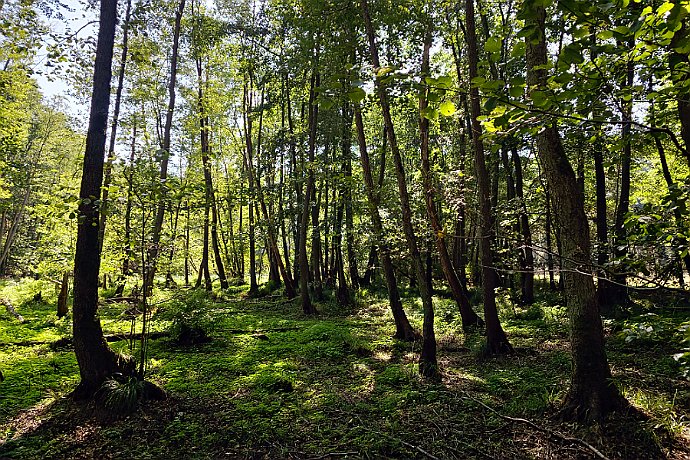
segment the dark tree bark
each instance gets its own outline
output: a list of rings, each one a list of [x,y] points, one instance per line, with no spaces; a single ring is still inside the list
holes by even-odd
[[[80,383],[72,395],[76,399],[85,399],[91,397],[105,379],[114,373],[133,374],[133,362],[127,362],[110,348],[104,338],[98,313],[98,281],[100,269],[99,244],[98,239],[99,225],[98,201],[101,195],[110,94],[111,69],[117,11],[117,0],[102,0],[100,6],[100,18],[90,113],[80,191],[79,220],[77,235],[74,274],[73,338],[75,353],[80,371]]]
[[[324,298],[322,276],[322,250],[319,219],[321,204],[321,199],[323,192],[323,184],[317,196],[313,201],[311,205],[311,225],[312,229],[311,236],[311,247],[312,289],[315,301],[322,301]],[[316,194],[316,180],[312,185],[312,194]]]
[[[687,70],[690,65],[690,56],[686,53],[679,53],[673,50],[670,54],[669,65],[671,72],[671,77],[677,92],[677,105],[678,117],[681,128],[681,136],[683,140],[684,148],[681,152],[690,166],[690,90],[687,83],[690,78]],[[685,24],[681,24],[681,26],[675,33],[670,44],[671,49],[677,48],[678,42],[688,37],[688,29]]]
[[[422,116],[428,104],[426,97],[420,97],[419,102],[420,116],[419,120],[421,143],[421,166],[427,213],[435,236],[435,241],[441,267],[454,299],[459,309],[462,318],[463,328],[466,330],[474,326],[480,326],[484,323],[472,309],[465,291],[456,273],[451,261],[446,241],[446,235],[437,212],[435,203],[436,195],[431,170],[429,155],[429,120]],[[429,74],[429,53],[431,46],[431,35],[430,30],[426,36],[422,64],[422,77]]]
[[[201,57],[196,57],[198,93],[198,111],[200,131],[201,151],[202,164],[204,173],[204,181],[205,199],[204,244],[203,253],[205,257],[202,261],[202,265],[206,282],[206,289],[211,290],[212,285],[208,268],[208,232],[209,228],[208,215],[210,209],[211,217],[210,227],[211,237],[211,243],[215,262],[221,285],[221,289],[227,289],[229,286],[220,252],[217,229],[218,223],[218,212],[215,197],[211,172],[211,166],[209,157],[210,153],[210,143],[209,139],[210,133],[209,118],[205,110],[203,90],[202,63]]]
[[[136,153],[137,123],[135,118],[132,129],[132,136],[129,163],[126,168],[125,175],[128,184],[124,220],[123,253],[122,265],[117,287],[114,294],[115,297],[122,297],[126,284],[127,278],[130,274],[130,264],[133,257],[133,251],[131,241],[131,222],[133,203],[134,164]]]
[[[123,25],[122,51],[120,61],[120,66],[118,76],[118,83],[115,95],[115,101],[112,120],[107,160],[104,169],[104,178],[101,202],[101,208],[99,226],[99,243],[100,253],[102,251],[108,208],[109,188],[112,178],[112,166],[115,159],[115,147],[117,130],[119,122],[119,117],[121,101],[128,51],[128,44],[129,26],[131,10],[131,0],[127,1],[125,17]]]
[[[354,215],[352,199],[352,187],[351,183],[352,173],[352,154],[351,152],[352,134],[353,111],[347,103],[344,108],[342,141],[343,171],[346,183],[341,192],[345,207],[346,237],[346,245],[349,275],[352,288],[356,290],[361,283],[358,268],[354,237],[355,233],[354,224]]]
[[[480,103],[478,89],[473,85],[470,89],[470,103],[472,138],[475,156],[475,166],[480,209],[480,222],[479,226],[481,239],[482,286],[487,342],[487,353],[492,354],[512,353],[513,349],[501,326],[496,307],[495,290],[497,276],[492,268],[494,256],[492,247],[493,233],[493,223],[491,207],[489,174],[486,167],[484,150],[479,119],[480,113]],[[478,76],[478,57],[476,31],[474,13],[474,0],[466,0],[466,36],[468,48],[469,75],[471,80]]]
[[[522,162],[516,146],[512,146],[512,157],[515,167],[515,190],[516,196],[519,201],[519,226],[522,238],[522,248],[520,249],[521,275],[520,273],[522,302],[528,305],[534,303],[534,257],[533,253],[531,232],[525,199],[524,195]]]
[[[625,401],[611,379],[611,374],[605,353],[603,331],[591,269],[589,229],[581,195],[578,191],[578,187],[573,169],[561,142],[560,136],[553,122],[547,120],[537,137],[537,148],[554,202],[558,226],[562,234],[562,255],[565,271],[560,274],[564,279],[569,312],[572,364],[571,387],[565,401],[561,414],[568,419],[601,421],[609,412],[624,407]],[[526,36],[527,86],[545,91],[547,80],[546,68],[548,63],[545,33],[545,10],[543,6],[532,6],[527,13],[527,24],[536,28],[535,36]]]
[[[60,287],[60,291],[58,296],[57,309],[57,317],[61,318],[65,317],[68,313],[69,286],[70,272],[64,272],[62,278]]]
[[[405,313],[400,297],[394,268],[391,259],[389,246],[385,239],[382,221],[379,212],[379,198],[374,187],[371,165],[367,149],[364,126],[360,109],[355,107],[355,119],[360,156],[367,196],[368,208],[377,241],[379,257],[381,261],[388,293],[389,302],[396,327],[395,338],[405,341],[412,341],[416,339],[417,334],[412,327]]]
[[[624,143],[621,158],[619,194],[614,225],[614,238],[613,253],[616,258],[623,259],[627,258],[627,237],[624,222],[629,209],[631,181],[631,163],[632,159],[631,142],[632,101],[627,102],[623,101],[622,106],[622,131],[621,135]],[[625,273],[612,273],[614,283],[610,285],[606,296],[599,299],[606,301],[600,305],[602,312],[608,315],[612,314],[616,306],[625,306],[631,302],[627,290],[627,278]],[[632,61],[628,61],[622,87],[629,88],[633,85],[634,75],[634,67]],[[628,44],[632,47],[632,43]]]
[[[256,271],[256,246],[255,223],[254,209],[255,191],[255,179],[253,173],[253,153],[254,149],[253,145],[252,132],[253,121],[249,113],[252,105],[251,85],[248,89],[246,82],[243,94],[243,113],[245,141],[245,169],[247,173],[248,187],[248,226],[249,248],[249,264],[250,286],[248,293],[251,297],[258,293],[258,285]]]
[[[315,69],[312,74],[310,86],[309,101],[309,109],[308,124],[309,128],[308,163],[306,190],[302,206],[301,222],[299,229],[299,239],[298,243],[300,279],[300,297],[303,312],[308,315],[312,315],[318,313],[312,302],[309,291],[309,263],[307,251],[307,233],[311,207],[311,203],[315,188],[314,184],[315,180],[314,175],[314,158],[316,146],[316,138],[318,118],[318,105],[314,104],[315,98],[315,93],[319,85],[319,75],[317,70]]]
[[[253,151],[250,137],[247,141],[247,155],[245,159],[245,166],[248,172],[250,183],[255,191],[266,225],[270,253],[269,257],[273,258],[272,263],[276,265],[275,269],[283,279],[286,297],[291,299],[297,296],[291,275],[286,267],[283,263],[278,246],[278,241],[271,214],[269,212],[264,195],[261,178],[254,168]],[[263,121],[263,113],[261,113],[259,127],[259,138],[257,142],[257,153],[261,144],[261,136]],[[249,135],[251,135],[251,119],[247,113],[246,117]],[[262,91],[262,98],[261,105],[263,111],[263,100],[264,96]],[[286,251],[286,261],[289,257]],[[273,280],[279,283],[279,280]]]
[[[423,341],[419,366],[420,374],[429,379],[439,379],[440,375],[437,361],[437,348],[434,329],[434,313],[431,295],[427,285],[424,267],[412,221],[412,215],[404,167],[398,144],[393,122],[390,111],[388,96],[380,79],[376,78],[375,82],[395,168],[401,207],[403,229],[412,261],[415,276],[410,278],[416,278],[422,302],[424,315],[423,328]],[[372,64],[375,70],[381,68],[380,64],[374,31],[369,12],[367,0],[361,0],[360,4],[368,39],[371,59]]]

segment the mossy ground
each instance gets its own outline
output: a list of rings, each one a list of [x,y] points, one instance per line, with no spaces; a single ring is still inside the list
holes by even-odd
[[[209,298],[205,294],[168,291],[157,294],[153,330],[171,329],[179,310],[203,313],[194,319],[210,330],[211,342],[190,346],[178,346],[170,337],[150,341],[147,377],[165,388],[171,397],[165,402],[148,402],[128,416],[106,417],[91,405],[75,405],[66,396],[78,382],[78,369],[71,349],[51,347],[50,342],[71,334],[70,319],[56,320],[54,298],[46,287],[26,282],[4,288],[27,321],[22,324],[0,311],[0,367],[6,380],[0,384],[0,458],[433,458],[594,458],[590,450],[519,422],[509,422],[479,404],[478,400],[508,416],[525,418],[549,430],[585,440],[610,458],[688,458],[690,454],[690,386],[671,356],[682,346],[679,325],[690,318],[690,310],[682,308],[655,309],[654,300],[642,300],[633,318],[607,322],[608,352],[615,380],[644,418],[614,414],[603,427],[580,427],[560,423],[551,418],[567,389],[570,368],[565,311],[556,296],[544,295],[530,310],[517,307],[504,294],[501,313],[508,336],[518,351],[514,356],[482,359],[483,336],[463,333],[454,304],[442,297],[435,298],[440,363],[444,380],[439,384],[426,383],[417,376],[416,359],[420,344],[392,341],[393,327],[385,298],[372,291],[359,294],[357,306],[345,310],[330,302],[318,304],[320,315],[311,319],[300,314],[299,304],[277,296],[261,299],[242,299],[243,286]],[[100,309],[106,333],[130,331],[125,305],[109,304]],[[421,324],[421,308],[411,295],[404,300],[410,318],[418,328]],[[42,302],[27,301],[36,289],[44,289]],[[111,345],[122,352],[130,352],[126,340]],[[655,324],[651,333],[639,325],[646,321]],[[47,342],[35,345],[12,345],[22,342]]]

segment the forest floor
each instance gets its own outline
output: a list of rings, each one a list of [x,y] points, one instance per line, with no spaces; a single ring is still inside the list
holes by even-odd
[[[145,402],[132,413],[118,416],[92,404],[82,405],[71,402],[67,395],[78,383],[78,369],[69,343],[57,341],[71,334],[70,319],[56,319],[52,288],[39,282],[5,282],[0,293],[11,300],[25,319],[23,323],[0,311],[0,368],[5,378],[0,384],[0,459],[69,458],[100,459],[214,458],[291,459],[390,458],[564,459],[613,458],[619,459],[690,458],[690,386],[672,356],[684,347],[682,325],[690,320],[690,305],[670,299],[637,299],[635,311],[625,320],[606,320],[607,350],[615,380],[639,414],[615,414],[602,426],[585,427],[559,422],[554,416],[568,386],[570,368],[565,311],[556,296],[543,294],[534,306],[522,310],[502,294],[501,313],[504,326],[517,352],[512,356],[482,359],[483,338],[479,332],[463,334],[457,309],[447,298],[435,298],[440,363],[444,380],[430,384],[418,378],[416,360],[419,344],[393,341],[392,319],[383,293],[360,293],[356,307],[344,309],[330,302],[319,303],[320,314],[312,319],[301,315],[298,302],[275,296],[258,299],[243,299],[243,287],[210,297],[200,292],[161,291],[154,300],[153,331],[171,331],[172,335],[149,340],[147,378],[164,388],[170,397],[162,402]],[[100,312],[106,334],[127,333],[131,326],[126,304],[105,303]],[[189,345],[179,344],[184,324],[207,330],[211,341]],[[406,308],[414,325],[421,327],[421,307],[412,295],[405,297]],[[120,352],[130,352],[128,340],[111,342]],[[42,288],[42,300],[30,300]]]

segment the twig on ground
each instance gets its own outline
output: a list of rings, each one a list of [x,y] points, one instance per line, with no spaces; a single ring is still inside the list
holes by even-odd
[[[417,446],[400,439],[387,434],[376,431],[370,430],[364,430],[380,435],[387,437],[392,440],[396,441],[405,446],[411,449],[415,450],[433,460],[440,460],[439,458],[421,448],[421,447]]]
[[[359,453],[357,452],[330,452],[317,457],[311,457],[307,460],[320,460],[332,457],[336,457],[352,455],[356,455]]]
[[[509,421],[523,423],[539,431],[543,432],[567,442],[575,443],[585,447],[598,457],[604,460],[610,460],[606,456],[593,446],[585,441],[581,439],[567,436],[552,430],[540,426],[526,419],[507,416],[502,414],[493,408],[479,400],[471,396],[466,392],[462,392],[465,394],[465,398],[471,400],[487,409],[501,418]]]

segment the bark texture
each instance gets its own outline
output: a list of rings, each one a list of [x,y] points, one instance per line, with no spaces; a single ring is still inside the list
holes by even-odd
[[[625,401],[611,380],[611,374],[604,348],[603,329],[591,270],[589,228],[574,171],[565,151],[554,123],[548,121],[537,137],[538,156],[542,163],[555,208],[556,222],[561,234],[561,254],[563,262],[562,276],[567,299],[570,327],[572,364],[571,385],[561,413],[564,418],[585,421],[600,421],[610,412],[622,407]],[[546,88],[546,75],[547,53],[545,34],[545,8],[534,5],[528,15],[536,29],[538,37],[526,37],[527,83],[530,88]]]
[[[80,371],[81,382],[73,394],[75,399],[84,399],[92,396],[106,378],[116,372],[133,374],[134,368],[133,363],[125,361],[110,348],[104,338],[100,321],[97,314],[98,304],[98,283],[100,264],[98,235],[99,231],[99,214],[97,205],[100,195],[103,178],[104,157],[110,95],[111,68],[117,11],[117,0],[101,0],[100,17],[92,97],[80,193],[79,218],[76,247],[74,275],[73,335],[75,353]]]

